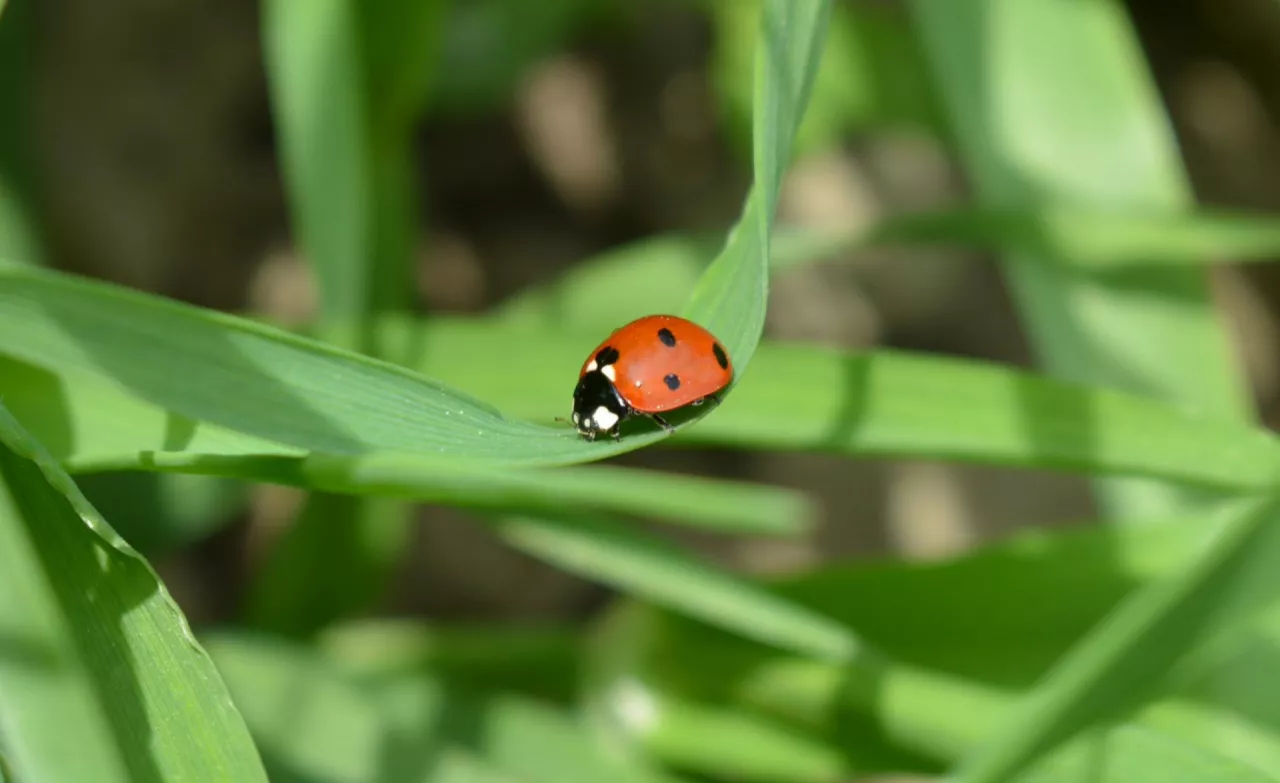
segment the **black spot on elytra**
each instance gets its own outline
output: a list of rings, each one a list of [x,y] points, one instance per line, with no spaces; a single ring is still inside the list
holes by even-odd
[[[717,362],[722,369],[727,369],[729,364],[727,355],[719,343],[713,343],[713,352]]]
[[[677,343],[675,336],[668,328],[662,328],[657,333],[660,340],[666,347],[675,347]]]
[[[680,386],[680,378],[675,374],[669,374],[664,377],[664,382],[668,388],[673,391],[677,390]]]
[[[596,355],[595,360],[598,366],[602,367],[616,363],[620,356],[619,350],[611,346],[604,346]]]

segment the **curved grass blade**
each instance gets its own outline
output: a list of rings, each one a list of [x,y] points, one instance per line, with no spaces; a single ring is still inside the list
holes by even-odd
[[[803,115],[820,59],[831,10],[829,0],[766,0],[762,9],[756,60],[755,97],[753,108],[753,167],[755,182],[737,226],[730,232],[725,248],[707,270],[683,311],[686,317],[702,324],[722,340],[741,376],[751,359],[763,331],[768,294],[769,249],[781,180],[790,157],[794,137]]]
[[[85,780],[153,783],[178,779],[196,781],[266,781],[255,748],[214,667],[192,637],[184,617],[149,566],[93,511],[69,477],[0,405],[0,694],[0,722],[5,726],[0,745],[15,776],[21,780]]]
[[[657,426],[630,435],[622,443],[586,442],[565,426],[549,427],[506,419],[490,405],[396,366],[243,320],[120,288],[39,270],[0,264],[0,353],[61,373],[90,374],[108,383],[117,399],[128,396],[165,410],[169,416],[161,451],[182,451],[190,441],[204,437],[225,444],[228,430],[249,435],[260,447],[263,441],[279,444],[265,453],[321,452],[350,455],[381,451],[439,455],[499,466],[553,465],[596,460],[641,447],[660,438]],[[572,378],[576,368],[564,370],[561,377]],[[564,390],[566,409],[572,388]]]
[[[1191,410],[1180,410],[1119,393],[1077,387],[987,363],[894,353],[853,354],[810,346],[765,344],[757,358],[763,370],[706,419],[674,441],[756,448],[817,450],[854,455],[919,456],[1112,475],[1148,476],[1225,489],[1257,489],[1270,486],[1280,474],[1280,444],[1267,432]],[[111,377],[72,355],[69,368],[54,374],[0,358],[0,394],[60,459],[79,470],[155,466],[192,471],[230,471],[215,457],[306,456],[307,450],[181,417],[122,388]],[[513,414],[544,421],[561,414],[565,376],[579,364],[581,340],[563,333],[483,321],[434,319],[429,326],[391,322],[380,328],[382,339],[416,346],[406,354],[415,365],[469,392],[492,398]],[[328,407],[354,428],[364,425],[361,415],[336,400],[310,401],[331,391],[314,385],[294,388],[305,407]],[[381,365],[367,379],[372,395],[412,417],[424,415],[380,387]],[[390,452],[429,465],[434,455],[395,451],[404,443],[381,443],[371,438],[365,447],[373,455]],[[253,386],[255,377],[233,375],[218,382],[228,389]],[[475,362],[475,356],[506,355],[502,368]],[[0,329],[0,353],[11,349],[11,333]],[[458,458],[452,461],[481,470],[492,463]],[[349,359],[342,355],[332,376],[348,370]],[[323,377],[327,359],[316,359],[316,379]],[[510,372],[523,379],[519,389],[509,384]],[[295,412],[282,409],[280,417],[288,422]],[[289,353],[276,364],[297,362]],[[6,308],[0,288],[0,321]],[[58,359],[51,349],[41,357]]]

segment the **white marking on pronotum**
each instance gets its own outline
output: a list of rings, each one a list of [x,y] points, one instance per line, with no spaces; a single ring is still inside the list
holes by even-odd
[[[606,407],[600,405],[590,417],[598,429],[603,431],[612,429],[616,425],[619,420],[618,416]]]
[[[593,359],[592,359],[587,366],[587,372],[595,372],[598,368],[597,362]]]
[[[613,365],[606,365],[600,368],[600,372],[610,381],[612,382],[616,381],[616,371]]]

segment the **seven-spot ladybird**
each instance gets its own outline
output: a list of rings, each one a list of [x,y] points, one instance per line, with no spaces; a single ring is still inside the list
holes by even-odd
[[[582,436],[591,441],[602,432],[619,439],[618,429],[620,422],[634,414],[648,415],[667,430],[673,429],[659,414],[689,405],[699,405],[708,399],[718,402],[716,395],[732,381],[733,369],[728,354],[717,339],[703,327],[677,316],[651,315],[634,321],[614,331],[584,362],[574,391],[573,424]]]

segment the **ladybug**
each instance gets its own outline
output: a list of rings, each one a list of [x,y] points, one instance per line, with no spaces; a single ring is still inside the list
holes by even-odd
[[[734,372],[729,356],[716,337],[702,327],[686,319],[669,315],[650,315],[620,327],[595,349],[582,366],[574,393],[572,421],[579,434],[591,441],[603,432],[618,440],[620,422],[635,414],[647,415],[669,432],[674,428],[659,414],[689,405],[700,405],[709,399],[718,404],[717,393],[727,387],[733,378]]]

